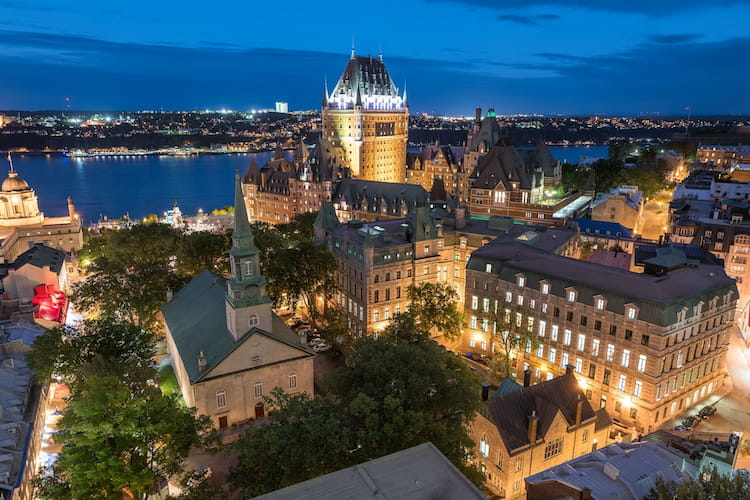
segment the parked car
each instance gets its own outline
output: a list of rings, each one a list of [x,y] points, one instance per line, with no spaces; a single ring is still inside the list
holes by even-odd
[[[708,406],[704,406],[699,412],[698,415],[704,419],[707,419],[715,414],[717,411],[716,407],[710,405],[706,405]]]
[[[206,465],[202,465],[195,471],[193,473],[186,483],[189,488],[195,487],[199,485],[212,476],[212,471],[210,467]]]
[[[682,421],[682,426],[687,430],[691,430],[696,427],[700,423],[701,419],[698,417],[694,416],[690,416],[688,417]]]
[[[313,346],[313,351],[316,352],[323,352],[327,351],[331,349],[331,346],[324,343],[320,343]]]

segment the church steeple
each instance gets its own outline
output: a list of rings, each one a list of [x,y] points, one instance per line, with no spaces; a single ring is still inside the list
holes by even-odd
[[[254,242],[254,238],[248,218],[244,198],[242,193],[239,173],[236,171],[235,182],[234,230],[232,237],[232,246],[229,252],[231,276],[227,284],[226,303],[227,326],[237,340],[252,327],[256,327],[270,331],[271,325],[271,316],[270,299],[266,294],[267,279],[260,273],[259,256],[259,251]]]

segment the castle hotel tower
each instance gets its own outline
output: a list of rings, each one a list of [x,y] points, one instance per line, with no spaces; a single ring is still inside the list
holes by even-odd
[[[326,86],[322,104],[323,137],[342,149],[354,177],[367,180],[401,183],[405,181],[406,150],[409,114],[406,90],[400,95],[385,67],[381,53],[377,58],[357,56],[352,48],[351,59],[330,95]]]

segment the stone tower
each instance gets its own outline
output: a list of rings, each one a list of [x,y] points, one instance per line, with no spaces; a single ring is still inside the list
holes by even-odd
[[[367,180],[402,183],[405,179],[406,151],[408,136],[408,123],[409,113],[406,89],[400,94],[384,65],[382,54],[375,58],[371,56],[357,56],[352,48],[351,58],[331,94],[325,85],[322,107],[323,136],[337,147],[341,148],[354,177]]]

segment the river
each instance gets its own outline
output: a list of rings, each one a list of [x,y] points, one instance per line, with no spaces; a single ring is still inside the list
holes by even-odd
[[[119,217],[127,213],[131,218],[142,218],[151,213],[162,215],[176,200],[184,214],[193,215],[200,209],[207,211],[233,204],[233,186],[235,169],[243,174],[253,158],[261,166],[272,156],[271,152],[249,154],[207,155],[185,157],[165,156],[142,156],[70,158],[59,155],[13,155],[14,166],[19,173],[38,194],[40,208],[48,217],[67,214],[67,197],[71,196],[86,225],[94,223],[103,215]],[[607,155],[606,146],[578,147],[555,147],[549,147],[556,159],[577,162],[581,156],[596,157]]]

